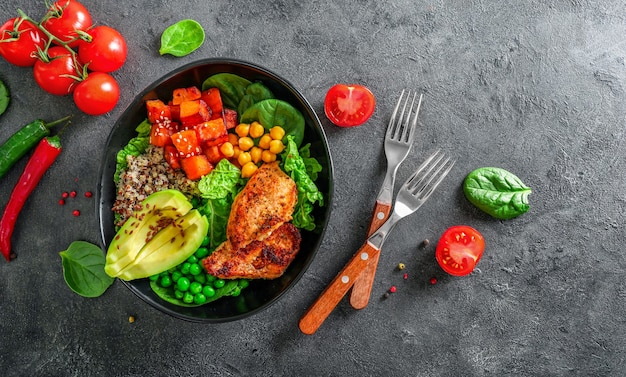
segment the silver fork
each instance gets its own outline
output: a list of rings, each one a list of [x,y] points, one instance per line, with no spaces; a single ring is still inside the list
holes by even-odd
[[[451,170],[455,161],[438,150],[418,168],[400,188],[391,216],[379,229],[372,234],[306,312],[299,322],[299,328],[304,333],[310,335],[316,331],[367,267],[371,259],[378,257],[383,244],[388,235],[397,222],[420,208]]]
[[[384,180],[378,195],[367,235],[368,237],[372,234],[388,219],[391,209],[394,183],[397,170],[399,166],[409,153],[415,137],[417,121],[423,96],[421,93],[416,104],[417,93],[406,92],[403,89],[391,116],[385,137],[384,148],[387,161],[387,168]],[[376,272],[378,261],[378,255],[374,258],[371,258],[367,268],[355,282],[350,297],[350,304],[356,309],[363,309],[368,303]]]

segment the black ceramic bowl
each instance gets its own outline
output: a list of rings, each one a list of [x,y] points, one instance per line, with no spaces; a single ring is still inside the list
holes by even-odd
[[[165,302],[152,292],[147,278],[128,282],[122,281],[130,290],[143,300],[163,312],[181,319],[197,322],[223,322],[241,319],[265,309],[285,294],[301,277],[313,259],[321,243],[330,213],[332,194],[333,168],[327,141],[319,120],[311,106],[304,96],[287,81],[266,69],[243,61],[218,59],[205,59],[179,68],[157,80],[136,97],[119,119],[109,135],[100,174],[100,181],[97,188],[97,203],[100,226],[102,247],[106,250],[115,234],[112,207],[116,194],[113,178],[116,166],[116,153],[123,148],[132,137],[136,136],[135,128],[146,118],[145,101],[149,99],[169,99],[174,88],[198,86],[210,75],[222,72],[234,73],[254,82],[259,81],[272,90],[277,98],[287,101],[300,110],[305,118],[305,130],[304,143],[311,143],[311,155],[319,161],[323,168],[316,183],[325,197],[324,206],[315,210],[316,229],[312,232],[302,231],[302,241],[299,253],[282,277],[272,280],[255,280],[236,297],[226,297],[205,305],[191,308],[178,306]]]

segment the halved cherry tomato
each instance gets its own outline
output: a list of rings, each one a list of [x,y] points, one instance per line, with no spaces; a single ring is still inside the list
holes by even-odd
[[[85,32],[90,36],[90,41],[81,40],[78,45],[78,60],[89,69],[93,71],[106,72],[111,72],[116,70],[122,66],[126,60],[127,54],[127,47],[125,39],[117,30],[105,25],[95,27]]]
[[[47,39],[43,33],[32,22],[19,18],[12,18],[4,23],[0,28],[0,55],[11,64],[24,67],[33,66],[37,60],[37,52],[44,49]]]
[[[119,100],[120,90],[118,83],[112,76],[107,73],[101,72],[94,72],[89,74],[87,78],[78,84],[75,89],[73,95],[74,102],[79,109],[89,115],[101,115],[106,113],[113,109]]]
[[[452,275],[457,276],[463,276],[472,272],[483,254],[485,246],[484,238],[477,230],[471,227],[463,225],[449,227],[442,235],[437,245],[435,255],[437,261],[443,270]]]
[[[90,14],[84,5],[75,0],[59,0],[51,5],[42,24],[42,26],[57,38],[64,42],[70,42],[69,47],[76,47],[79,42],[76,30],[85,31],[92,26],[92,19]]]
[[[48,49],[48,61],[39,60],[34,64],[33,73],[35,80],[43,90],[51,94],[61,96],[67,95],[73,92],[79,81],[76,79],[80,73],[80,68],[76,69],[72,55],[64,47],[56,46]]]
[[[338,126],[347,127],[359,126],[367,121],[373,113],[375,108],[375,98],[373,94],[367,87],[360,85],[353,85],[337,84],[330,88],[326,95],[324,105],[325,114],[331,122]]]

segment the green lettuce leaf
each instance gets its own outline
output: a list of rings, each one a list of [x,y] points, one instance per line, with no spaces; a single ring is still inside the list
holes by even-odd
[[[124,148],[117,153],[116,160],[116,170],[114,176],[114,181],[116,185],[118,183],[121,172],[127,168],[127,163],[126,158],[128,155],[137,156],[145,152],[145,151],[149,145],[149,138],[151,127],[151,125],[147,119],[138,125],[136,129],[138,136],[132,138]]]
[[[298,191],[298,199],[294,213],[292,222],[296,227],[311,231],[315,229],[315,220],[312,214],[315,203],[324,206],[324,197],[317,187],[314,181],[322,168],[318,161],[310,157],[309,144],[305,145],[299,151],[296,143],[292,137],[288,135],[286,148],[282,158],[284,171],[295,181]]]

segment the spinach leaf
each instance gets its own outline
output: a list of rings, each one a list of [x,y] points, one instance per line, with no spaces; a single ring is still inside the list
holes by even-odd
[[[298,190],[298,198],[292,222],[296,227],[311,231],[316,227],[312,212],[316,202],[323,207],[324,197],[315,184],[311,174],[317,175],[322,167],[315,159],[309,157],[309,146],[308,144],[299,151],[294,141],[292,136],[288,136],[285,152],[283,152],[282,160],[284,161],[283,168],[295,182]]]
[[[238,75],[230,73],[219,73],[209,77],[203,82],[202,87],[203,91],[214,87],[219,89],[224,106],[228,108],[236,110],[239,104],[246,93],[246,88],[253,83],[250,81]]]
[[[81,241],[75,241],[70,244],[68,249],[59,253],[62,259],[63,273],[65,281],[71,290],[80,295],[86,297],[97,297],[103,294],[114,281],[114,279],[107,275],[104,270],[105,258],[103,251],[99,247],[87,242]]]
[[[257,82],[249,85],[245,90],[245,94],[239,103],[237,110],[239,114],[243,114],[247,109],[256,103],[266,99],[270,99],[274,98],[274,96],[270,89],[261,83]]]
[[[211,297],[207,297],[207,301],[202,304],[188,303],[176,298],[174,295],[174,289],[171,287],[165,288],[160,286],[157,281],[150,281],[150,287],[161,299],[172,304],[185,307],[196,307],[215,301],[220,298],[232,295],[237,295],[244,286],[247,286],[247,282],[242,284],[240,280],[228,280],[223,287],[215,290],[215,295]]]
[[[277,99],[266,99],[255,104],[246,110],[240,117],[241,123],[250,123],[256,120],[260,123],[268,130],[275,126],[281,126],[285,131],[285,136],[282,141],[286,145],[288,136],[292,136],[293,140],[298,148],[301,144],[304,137],[305,120],[300,111],[287,102]]]
[[[484,167],[475,170],[468,174],[463,183],[463,188],[465,195],[470,202],[480,209],[492,216],[501,219],[510,219],[521,215],[529,210],[528,197],[531,191],[516,175],[503,169],[494,167]]]
[[[2,81],[0,81],[0,115],[5,112],[5,111],[9,104],[10,100],[10,95],[8,89]]]
[[[165,29],[161,36],[161,46],[159,50],[160,55],[169,54],[179,57],[187,55],[199,48],[204,43],[205,35],[203,28],[196,20],[186,19],[173,24]]]

